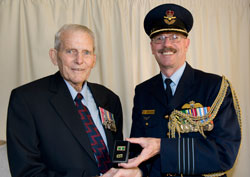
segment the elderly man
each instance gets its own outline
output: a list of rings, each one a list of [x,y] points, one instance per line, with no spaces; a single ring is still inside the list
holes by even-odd
[[[55,47],[48,52],[54,65],[58,66],[59,72],[44,78],[37,80],[14,89],[11,94],[8,111],[7,124],[7,144],[10,169],[13,177],[35,176],[52,177],[83,177],[101,175],[108,171],[112,166],[111,160],[113,151],[114,141],[123,139],[122,128],[122,110],[119,97],[110,90],[105,87],[98,84],[88,82],[87,80],[96,62],[94,36],[91,30],[84,26],[71,24],[62,27],[55,35]]]
[[[143,172],[143,176],[157,177],[166,176],[226,176],[225,172],[232,168],[239,150],[241,139],[241,126],[240,109],[236,95],[229,81],[224,77],[194,69],[186,62],[186,55],[190,42],[188,34],[193,25],[193,18],[191,13],[185,8],[175,4],[163,4],[151,10],[146,16],[144,22],[144,27],[147,34],[151,40],[151,48],[160,69],[160,73],[152,78],[138,85],[135,89],[131,137],[143,137],[141,138],[131,138],[126,140],[141,145],[142,150],[139,156],[129,160],[129,163],[123,163],[119,165],[126,168],[135,167],[139,165]]]

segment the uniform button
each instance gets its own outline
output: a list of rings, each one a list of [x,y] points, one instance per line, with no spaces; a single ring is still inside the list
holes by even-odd
[[[167,134],[168,138],[170,135],[170,133],[168,131]]]
[[[150,124],[147,122],[144,124],[147,126]]]
[[[169,115],[166,115],[165,118],[168,119],[169,117]]]

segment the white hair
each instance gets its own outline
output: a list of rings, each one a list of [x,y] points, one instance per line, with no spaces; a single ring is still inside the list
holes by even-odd
[[[78,31],[78,30],[83,32],[87,32],[91,37],[93,40],[93,50],[95,50],[95,37],[93,32],[87,27],[83,25],[75,24],[66,24],[64,25],[63,25],[55,35],[54,48],[58,51],[60,49],[61,41],[61,34],[66,31],[69,30]]]

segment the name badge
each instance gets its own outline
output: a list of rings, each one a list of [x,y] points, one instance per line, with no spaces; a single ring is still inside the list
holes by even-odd
[[[155,114],[155,110],[142,110],[142,115],[154,115]]]

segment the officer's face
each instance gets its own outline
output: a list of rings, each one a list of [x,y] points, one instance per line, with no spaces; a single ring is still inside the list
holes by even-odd
[[[151,45],[152,53],[155,57],[159,65],[160,69],[165,75],[169,77],[177,70],[183,65],[186,59],[186,55],[189,44],[189,39],[187,38],[183,35],[179,33],[170,32],[172,33],[163,32],[165,33],[161,33],[154,37],[151,41]]]
[[[78,91],[80,91],[84,82],[88,78],[92,68],[94,67],[96,61],[96,57],[94,54],[93,48],[94,48],[93,40],[90,35],[86,32],[80,31],[76,31],[68,30],[70,31],[66,31],[61,34],[61,43],[60,48],[57,52],[55,49],[52,52],[52,62],[56,65],[58,65],[61,74],[64,79],[70,83],[72,87],[73,87]]]

